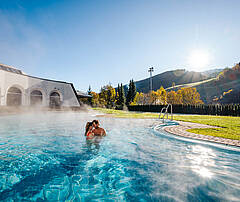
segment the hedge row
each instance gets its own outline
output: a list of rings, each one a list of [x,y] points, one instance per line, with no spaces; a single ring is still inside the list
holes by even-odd
[[[230,116],[240,116],[240,104],[231,104],[227,105],[173,105],[173,113],[188,114],[210,115]],[[128,110],[131,111],[151,112],[160,112],[163,107],[166,107],[166,105],[135,105],[133,106],[128,106]],[[170,113],[170,109],[169,107],[169,111]]]

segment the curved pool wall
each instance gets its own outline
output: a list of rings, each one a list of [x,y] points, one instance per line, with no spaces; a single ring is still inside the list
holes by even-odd
[[[164,129],[164,127],[169,126],[179,125],[179,123],[175,121],[172,121],[168,120],[164,123],[161,122],[161,121],[154,126],[153,125],[153,129],[157,135],[163,135],[170,138],[176,139],[180,141],[189,142],[198,144],[207,145],[211,147],[216,147],[222,149],[230,150],[240,152],[240,147],[233,146],[215,142],[211,142],[206,140],[201,140],[188,137],[180,136],[170,133],[166,132]]]
[[[119,119],[104,117],[99,118],[101,124],[106,129],[108,136],[98,143],[87,143],[83,134],[86,121],[97,118],[90,114],[68,113],[50,113],[46,114],[29,114],[0,117],[0,201],[110,201],[239,201],[240,191],[240,152],[205,144],[177,139],[171,134],[153,131],[153,120]]]

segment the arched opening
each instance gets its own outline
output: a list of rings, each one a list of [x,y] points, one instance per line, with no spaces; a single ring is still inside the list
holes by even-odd
[[[38,90],[35,90],[31,92],[30,97],[30,104],[33,105],[41,105],[42,103],[43,97],[42,92]]]
[[[9,89],[7,93],[7,106],[20,106],[22,103],[22,93],[20,89],[16,87],[13,87],[9,88]]]
[[[50,95],[50,104],[49,102],[50,107],[55,108],[60,107],[61,103],[60,98],[60,94],[57,92],[52,92]]]

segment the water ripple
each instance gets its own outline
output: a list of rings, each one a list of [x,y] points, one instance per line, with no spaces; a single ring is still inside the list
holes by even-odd
[[[0,117],[0,201],[105,201],[229,201],[239,201],[240,191],[240,152],[227,150],[191,142],[187,142],[161,135],[157,135],[152,129],[153,120],[116,119],[104,117],[100,118],[100,122],[107,132],[108,136],[98,143],[87,143],[83,134],[85,123],[93,118],[90,114],[68,113],[51,113],[47,114],[39,114],[38,119],[32,114]]]

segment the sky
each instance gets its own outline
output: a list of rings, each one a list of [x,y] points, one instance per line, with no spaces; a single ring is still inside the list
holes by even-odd
[[[77,90],[87,91],[90,84],[92,90],[98,92],[102,86],[109,84],[115,86],[119,83],[127,84],[130,79],[140,80],[149,77],[148,68],[153,66],[155,70],[152,75],[161,73],[165,71],[182,68],[191,71],[202,71],[210,69],[230,67],[239,62],[240,32],[239,12],[240,0],[126,0],[0,0],[0,62],[20,69],[27,74],[50,79],[61,80],[73,83]]]

